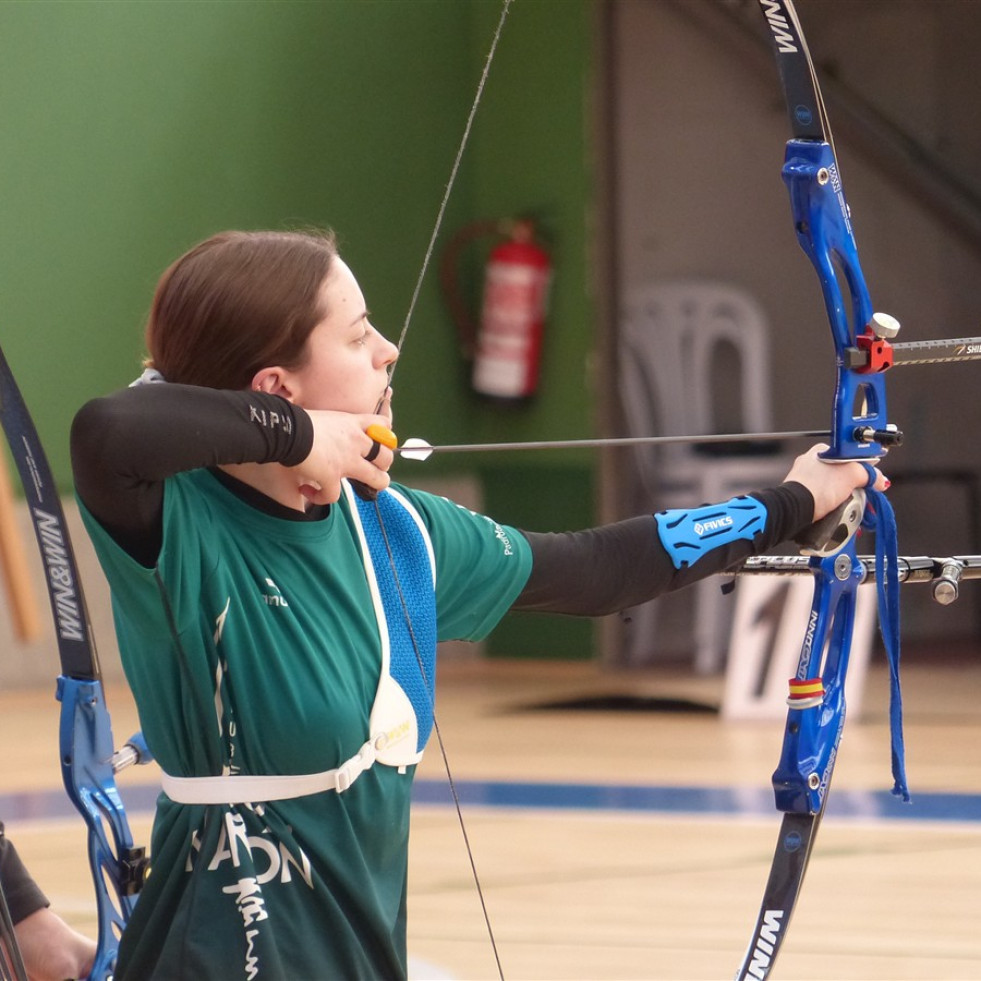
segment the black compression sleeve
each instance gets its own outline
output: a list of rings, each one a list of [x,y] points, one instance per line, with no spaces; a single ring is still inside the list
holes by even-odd
[[[303,462],[313,445],[313,428],[307,413],[278,396],[255,392],[221,391],[196,386],[153,384],[127,389],[85,404],[76,416],[71,431],[71,452],[76,494],[120,546],[144,565],[153,565],[161,543],[163,481],[173,474],[203,467],[250,462],[278,462],[290,466]]]
[[[767,510],[766,529],[752,541],[741,540],[711,551],[690,567],[677,571],[660,541],[654,517],[647,515],[580,532],[549,534],[522,532],[532,546],[533,566],[530,578],[511,609],[597,617],[628,608],[728,568],[751,555],[761,553],[796,535],[813,522],[813,499],[807,488],[793,482],[750,495],[763,503]]]
[[[4,834],[2,824],[0,824],[0,880],[10,913],[12,922],[16,924],[38,910],[47,907],[49,903],[46,897],[25,868],[13,844]]]

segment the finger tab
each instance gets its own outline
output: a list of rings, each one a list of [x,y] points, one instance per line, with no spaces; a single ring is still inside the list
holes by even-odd
[[[398,440],[394,433],[389,429],[379,424],[370,424],[366,430],[366,434],[374,441],[392,450],[396,449],[398,445]]]

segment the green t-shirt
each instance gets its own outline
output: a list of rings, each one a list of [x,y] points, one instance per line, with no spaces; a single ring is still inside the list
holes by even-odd
[[[147,570],[122,551],[83,507],[83,517],[111,587],[115,622],[123,665],[139,709],[144,738],[165,772],[175,776],[312,773],[336,767],[353,756],[368,737],[368,719],[378,685],[381,659],[379,634],[352,515],[344,499],[321,522],[282,520],[249,507],[204,469],[169,478],[165,485],[163,543],[156,568]],[[406,973],[405,908],[410,789],[414,772],[376,764],[343,793],[329,792],[259,805],[183,805],[160,795],[151,843],[152,871],[122,941],[116,978],[292,979],[401,977]],[[433,546],[438,638],[477,640],[487,635],[517,596],[531,571],[530,548],[521,534],[439,497],[399,487],[420,514]]]

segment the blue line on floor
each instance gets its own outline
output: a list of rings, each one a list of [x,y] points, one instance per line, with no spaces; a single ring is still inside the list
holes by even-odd
[[[462,803],[473,806],[521,808],[574,809],[592,811],[619,811],[670,814],[765,816],[777,814],[769,788],[742,788],[614,785],[457,780],[456,787]],[[904,804],[888,792],[839,789],[831,793],[826,812],[828,816],[894,821],[981,822],[981,794],[913,792],[913,804]],[[415,782],[413,799],[419,803],[452,803],[446,782],[419,779]]]
[[[456,780],[456,786],[462,805],[495,808],[577,810],[591,812],[620,812],[679,815],[733,815],[749,817],[766,817],[776,815],[771,790],[761,787],[743,788],[615,785],[503,781]],[[912,805],[903,804],[886,791],[834,790],[830,796],[827,813],[831,817],[902,822],[931,821],[981,823],[981,795],[914,791]],[[42,820],[74,815],[75,810],[61,789],[0,793],[0,821]],[[129,814],[152,812],[160,788],[152,785],[130,785],[119,789]],[[452,799],[446,781],[419,778],[414,783],[413,800],[419,804],[452,805]]]

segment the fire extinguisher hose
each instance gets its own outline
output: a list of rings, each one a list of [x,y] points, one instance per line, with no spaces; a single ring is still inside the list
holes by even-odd
[[[443,295],[458,335],[462,356],[469,362],[474,360],[478,331],[478,322],[464,298],[460,288],[460,262],[462,254],[469,245],[478,239],[490,236],[508,236],[514,223],[511,219],[479,220],[465,225],[452,236],[442,254],[439,269],[439,279]]]

